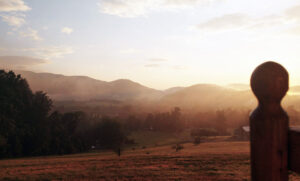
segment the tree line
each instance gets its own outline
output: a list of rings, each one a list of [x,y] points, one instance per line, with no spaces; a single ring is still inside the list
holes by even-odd
[[[57,111],[51,112],[52,104],[52,100],[43,92],[32,92],[26,80],[20,76],[11,71],[7,72],[0,69],[0,158],[43,155],[58,154],[66,154],[87,151],[94,145],[99,145],[104,149],[117,149],[125,140],[126,136],[120,123],[113,119],[106,117],[90,119],[84,112],[73,112],[61,113]]]
[[[230,129],[232,130],[242,125],[247,125],[249,112],[238,111],[229,109],[207,112],[199,112],[195,114],[187,113],[183,114],[179,107],[175,107],[171,111],[150,113],[130,114],[123,116],[117,115],[113,117],[107,117],[102,114],[97,115],[93,114],[88,114],[80,111],[66,112],[61,112],[53,110],[53,103],[46,93],[40,91],[36,92],[32,92],[26,80],[20,76],[11,71],[0,70],[0,158],[30,156],[58,154],[68,154],[88,151],[92,148],[101,149],[110,149],[119,152],[122,147],[126,144],[133,144],[135,140],[131,140],[127,137],[131,132],[138,131],[154,131],[171,133],[175,133],[183,131],[187,129],[191,130],[191,136],[195,138],[212,135],[228,135]],[[293,112],[293,120],[298,120],[298,112],[290,107]],[[131,112],[128,107],[127,112]]]
[[[151,131],[178,132],[183,130],[184,126],[181,117],[181,110],[177,107],[168,112],[149,114],[143,119],[133,115],[128,116],[127,118],[99,116],[92,116],[80,111],[68,112],[61,112],[53,110],[53,103],[46,93],[40,91],[36,92],[32,92],[26,80],[12,71],[7,72],[0,69],[0,158],[5,158],[31,156],[59,154],[68,154],[88,151],[92,148],[101,149],[108,149],[120,152],[121,148],[126,144],[133,144],[135,140],[130,140],[127,136],[134,131],[147,130]]]

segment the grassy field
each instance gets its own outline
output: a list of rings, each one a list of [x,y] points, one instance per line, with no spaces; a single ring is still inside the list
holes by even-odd
[[[196,146],[190,143],[184,144],[184,148],[178,152],[171,148],[171,145],[165,146],[150,147],[144,149],[140,148],[125,150],[121,158],[111,152],[90,153],[59,156],[38,157],[30,158],[3,160],[0,161],[0,180],[203,180],[207,181],[212,180],[250,180],[249,146],[249,142],[207,142]],[[290,174],[290,180],[300,180],[296,174]]]
[[[151,147],[168,145],[172,144],[181,143],[192,142],[192,139],[190,135],[190,131],[188,130],[176,134],[160,132],[146,131],[133,132],[129,137],[130,138],[134,139],[136,143],[140,146],[144,146]]]

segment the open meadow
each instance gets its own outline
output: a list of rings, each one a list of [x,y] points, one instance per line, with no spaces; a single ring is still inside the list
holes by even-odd
[[[250,180],[250,174],[249,147],[249,142],[229,142],[221,141],[219,142],[209,142],[196,145],[189,143],[183,144],[184,148],[177,152],[173,149],[171,145],[143,148],[139,147],[132,149],[125,150],[120,158],[114,152],[100,152],[59,156],[53,156],[0,160],[0,180],[203,180],[207,181],[212,180]],[[291,172],[289,180],[300,180],[300,177]]]

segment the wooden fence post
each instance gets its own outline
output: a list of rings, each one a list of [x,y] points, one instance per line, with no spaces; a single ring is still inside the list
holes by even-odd
[[[288,166],[287,168],[288,160],[288,116],[281,106],[281,101],[288,90],[289,80],[288,72],[286,71],[284,67],[277,63],[273,62],[267,62],[258,66],[254,71],[251,77],[251,88],[258,100],[258,106],[252,113],[250,117],[250,129],[251,151],[251,179],[254,181],[288,181]]]

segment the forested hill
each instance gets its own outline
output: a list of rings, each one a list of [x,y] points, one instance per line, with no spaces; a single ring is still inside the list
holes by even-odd
[[[150,100],[159,98],[163,95],[162,91],[157,90],[146,87],[138,83],[125,79],[121,79],[109,82],[98,80],[85,76],[66,76],[57,74],[45,73],[36,73],[28,71],[14,71],[17,73],[22,75],[28,82],[30,86],[34,91],[41,90],[45,91],[52,99],[61,101],[64,100],[86,100],[84,101],[91,100],[100,99],[113,100],[124,101],[141,99]]]
[[[190,110],[199,109],[204,110],[234,108],[251,109],[255,107],[257,103],[256,99],[250,89],[249,85],[245,84],[231,84],[227,86],[220,86],[212,84],[198,84],[187,87],[174,87],[163,91],[152,89],[127,79],[121,79],[109,82],[98,80],[85,76],[66,76],[57,74],[45,73],[36,73],[28,71],[16,71],[16,73],[21,74],[28,82],[33,91],[41,90],[45,92],[55,101],[83,101],[88,102],[92,100],[105,100],[127,102],[134,101],[138,101],[139,106],[144,106],[141,104],[150,102],[150,106],[162,109],[168,110],[175,106]],[[300,105],[299,86],[292,86],[288,95],[284,98],[283,103],[284,107],[294,106],[295,108],[300,109]]]

